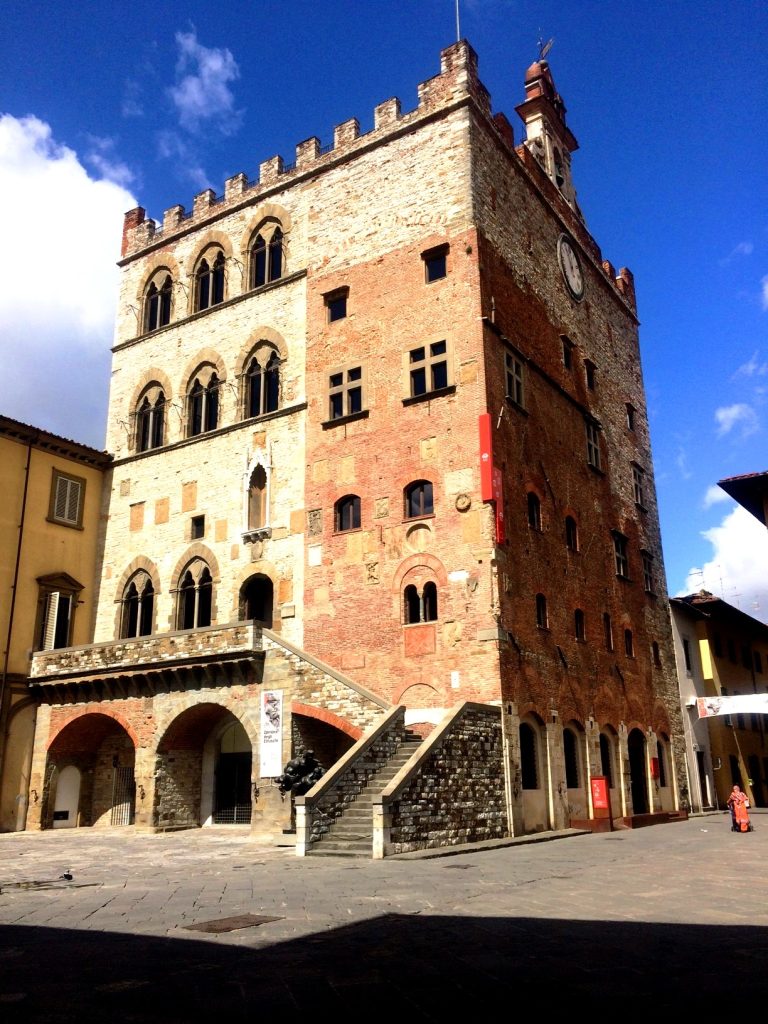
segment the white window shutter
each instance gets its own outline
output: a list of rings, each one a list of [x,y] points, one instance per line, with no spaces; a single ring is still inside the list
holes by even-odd
[[[48,594],[45,609],[45,621],[43,639],[43,650],[54,650],[56,627],[60,593],[55,591]]]

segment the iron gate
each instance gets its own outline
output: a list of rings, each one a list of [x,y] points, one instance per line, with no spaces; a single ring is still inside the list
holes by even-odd
[[[135,786],[133,768],[116,766],[113,770],[111,825],[116,826],[133,824],[133,819]]]

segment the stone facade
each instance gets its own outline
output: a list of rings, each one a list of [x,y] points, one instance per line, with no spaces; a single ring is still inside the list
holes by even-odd
[[[419,85],[417,108],[404,114],[397,99],[376,107],[373,130],[361,135],[355,119],[338,125],[329,149],[314,137],[299,144],[290,167],[278,156],[261,164],[257,182],[240,174],[196,197],[191,212],[173,206],[157,225],[140,207],[126,215],[109,415],[109,447],[114,456],[104,511],[94,648],[39,662],[37,686],[54,696],[35,756],[42,793],[75,703],[86,717],[116,713],[135,742],[136,818],[152,828],[214,820],[225,776],[235,805],[246,804],[245,771],[259,828],[274,829],[286,813],[265,800],[275,776],[256,771],[268,691],[282,692],[290,712],[281,725],[285,753],[310,745],[335,759],[392,707],[405,707],[403,722],[425,736],[459,703],[501,706],[503,746],[458,734],[444,770],[461,789],[461,756],[485,759],[490,789],[471,783],[469,800],[489,804],[487,822],[455,825],[461,835],[541,830],[592,817],[591,778],[607,775],[618,817],[685,804],[681,734],[631,272],[605,261],[577,206],[569,156],[577,147],[545,61],[526,74],[526,142],[516,147],[510,122],[493,110],[470,45],[462,41],[441,52],[440,74]],[[255,648],[243,620],[258,621],[266,644]],[[670,763],[663,788],[652,773],[659,756]],[[120,665],[120,639],[130,639],[130,665]],[[106,649],[112,661],[96,680],[96,662]],[[172,741],[147,722],[158,712]],[[432,819],[417,825],[453,841]]]

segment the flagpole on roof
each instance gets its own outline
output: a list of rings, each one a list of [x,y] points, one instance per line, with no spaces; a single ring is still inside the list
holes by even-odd
[[[456,41],[459,42],[461,38],[460,31],[459,1],[460,0],[455,0],[456,26]]]

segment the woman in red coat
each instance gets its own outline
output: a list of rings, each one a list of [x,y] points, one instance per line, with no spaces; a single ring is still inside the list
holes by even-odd
[[[734,785],[727,802],[729,808],[731,812],[733,831],[746,832],[750,830],[750,820],[748,812],[749,803],[746,794],[742,791],[738,785]]]

